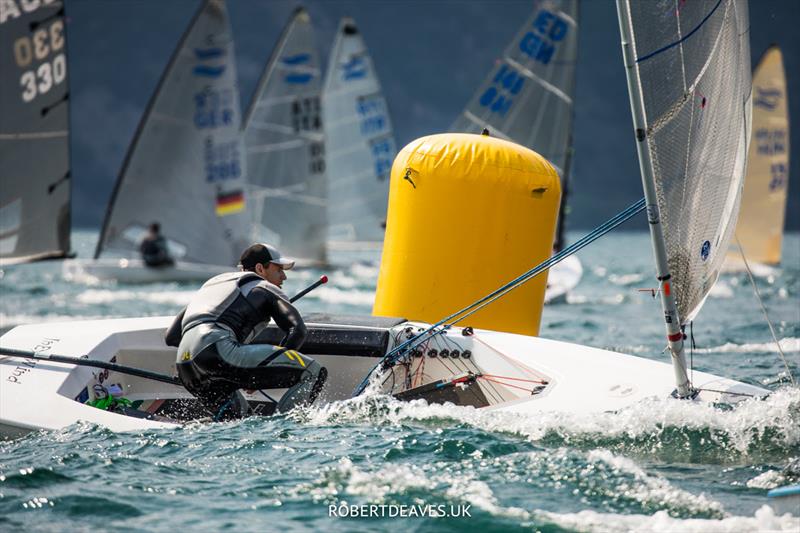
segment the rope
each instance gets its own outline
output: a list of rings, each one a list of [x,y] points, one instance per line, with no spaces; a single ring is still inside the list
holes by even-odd
[[[642,198],[590,232],[582,238],[523,274],[484,297],[432,325],[425,330],[388,352],[370,371],[355,390],[353,396],[358,396],[366,389],[371,375],[379,366],[392,364],[415,346],[431,336],[443,334],[456,323],[464,319],[478,311],[567,257],[572,255],[645,209],[646,199]]]
[[[764,304],[745,255],[744,250],[737,236],[735,236],[737,244],[751,284],[767,323],[773,339],[776,345],[792,385],[796,385],[796,383],[785,356],[779,341],[778,340],[774,328]]]
[[[533,389],[526,389],[523,387],[518,386],[511,384],[505,383],[487,378],[484,376],[477,376],[481,379],[483,379],[487,381],[500,384],[506,387],[516,388],[517,389],[522,390],[526,392],[531,393],[533,392]]]
[[[522,381],[531,383],[546,384],[550,383],[545,381],[539,380],[533,380],[529,379],[517,378],[505,376],[486,374],[482,374],[481,377],[503,379],[507,380]]]

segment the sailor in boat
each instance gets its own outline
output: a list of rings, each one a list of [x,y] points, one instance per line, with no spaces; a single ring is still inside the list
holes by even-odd
[[[286,276],[285,271],[294,267],[294,261],[284,257],[276,248],[265,244],[253,244],[242,253],[240,260],[241,271],[222,274],[209,279],[198,291],[187,306],[175,319],[166,334],[166,344],[178,347],[176,364],[179,377],[186,389],[198,398],[216,420],[230,420],[252,415],[250,407],[240,390],[289,388],[276,404],[276,412],[285,412],[298,405],[313,403],[325,382],[328,371],[316,361],[297,351],[304,342],[307,330],[301,315],[291,303],[281,288]],[[285,334],[279,346],[264,344],[247,344],[272,318]]]
[[[157,221],[150,224],[148,232],[142,240],[140,244],[140,253],[145,264],[150,267],[165,267],[174,265],[174,259],[170,256],[166,240],[160,232],[160,225]]]

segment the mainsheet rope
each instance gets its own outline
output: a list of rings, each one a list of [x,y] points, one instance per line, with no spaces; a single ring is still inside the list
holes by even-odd
[[[393,349],[382,358],[373,367],[354,391],[353,397],[360,395],[367,387],[370,377],[379,366],[392,364],[425,340],[444,333],[452,326],[471,315],[568,257],[575,253],[644,210],[646,205],[645,198],[641,199],[596,228],[574,243],[491,293],[460,310],[444,318]]]

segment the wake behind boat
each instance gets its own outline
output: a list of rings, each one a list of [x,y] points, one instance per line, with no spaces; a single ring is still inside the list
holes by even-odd
[[[145,112],[125,160],[110,201],[93,261],[76,260],[65,267],[67,275],[118,279],[129,281],[204,281],[211,274],[234,269],[240,252],[246,245],[248,222],[244,210],[244,166],[240,127],[240,112],[233,43],[224,0],[206,0],[201,5],[178,45]],[[144,272],[138,261],[140,244],[152,222],[159,222],[175,265]],[[109,252],[125,256],[129,262],[99,261]]]

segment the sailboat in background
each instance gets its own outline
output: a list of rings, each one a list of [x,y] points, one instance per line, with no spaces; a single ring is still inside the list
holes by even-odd
[[[53,2],[29,11],[8,15],[0,33],[0,73],[0,157],[0,267],[18,263],[68,257],[70,253],[71,193],[69,146],[69,90],[66,51],[65,19],[63,2]]]
[[[248,205],[253,231],[253,240],[273,243],[288,255],[297,259],[300,264],[323,264],[327,262],[326,243],[327,223],[324,140],[321,104],[321,71],[310,18],[305,8],[297,8],[287,24],[262,75],[243,121],[244,144],[247,156]]]
[[[378,249],[382,245],[386,215],[390,172],[396,149],[388,109],[372,62],[360,33],[352,19],[344,18],[340,23],[329,61],[323,92],[323,122],[325,126],[326,165],[328,189],[328,245],[331,249],[342,250]]]
[[[736,233],[737,242],[732,242],[724,267],[724,271],[743,271],[745,267],[739,248],[740,244],[753,274],[769,275],[774,272],[773,266],[780,264],[783,236],[783,230],[788,192],[789,164],[789,127],[786,82],[782,53],[778,45],[771,45],[758,62],[753,75],[753,110],[752,141],[749,149],[747,171]]]
[[[453,132],[480,133],[486,127],[490,134],[526,146],[548,159],[556,169],[562,181],[562,196],[557,231],[554,241],[554,251],[559,252],[563,246],[566,212],[572,155],[572,139],[575,84],[578,48],[578,31],[579,11],[578,0],[546,0],[539,3],[517,33],[465,109],[449,129]],[[552,303],[566,298],[567,293],[578,284],[582,275],[582,266],[577,256],[571,256],[549,269],[545,303]]]
[[[176,281],[204,280],[218,273],[235,268],[240,252],[246,245],[249,226],[244,209],[245,184],[240,125],[240,111],[233,44],[225,0],[206,0],[201,5],[173,55],[147,108],[125,159],[108,207],[93,261],[65,261],[65,274],[69,277],[87,276],[130,282]],[[139,258],[139,243],[153,220],[159,222],[175,262],[174,266],[148,268]],[[101,258],[108,252],[123,254],[123,259]]]

